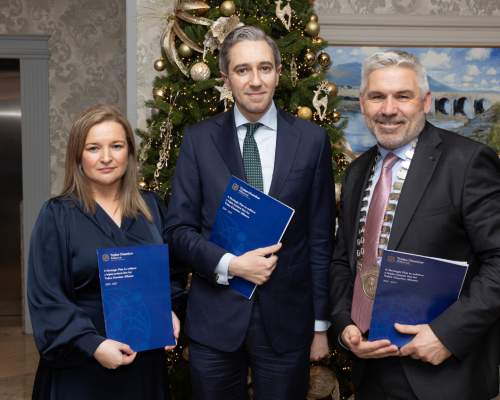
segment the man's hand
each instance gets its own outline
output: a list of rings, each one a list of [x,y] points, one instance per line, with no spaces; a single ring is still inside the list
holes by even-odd
[[[341,339],[346,346],[359,358],[367,359],[370,358],[381,358],[399,355],[399,351],[397,346],[392,344],[389,340],[385,339],[374,341],[368,341],[364,339],[358,327],[354,325],[348,325],[341,334]]]
[[[133,362],[137,354],[126,344],[110,339],[106,339],[98,346],[94,353],[94,357],[104,368],[115,369],[123,365],[127,365]]]
[[[397,323],[394,326],[399,333],[416,335],[412,340],[400,349],[400,356],[409,356],[415,359],[430,363],[434,365],[438,365],[451,356],[450,352],[436,336],[428,324],[412,325],[405,325]]]
[[[276,255],[270,255],[276,252],[282,247],[281,242],[275,245],[257,249],[247,252],[240,256],[233,258],[229,264],[228,271],[228,275],[237,276],[243,278],[258,285],[261,285],[269,279],[276,266],[278,258]]]
[[[314,335],[310,350],[310,361],[318,361],[328,356],[329,352],[328,340],[326,331],[322,332],[315,332]]]
[[[177,341],[179,337],[180,329],[180,322],[178,318],[174,312],[172,310],[172,316],[173,332],[176,344],[172,346],[166,346],[163,348],[167,351],[172,350],[176,347]]]

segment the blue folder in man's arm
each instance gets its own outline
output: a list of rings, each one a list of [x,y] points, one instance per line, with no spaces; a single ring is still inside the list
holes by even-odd
[[[135,351],[141,351],[159,348],[169,345],[175,345],[172,322],[169,271],[168,249],[167,245],[145,245],[129,247],[109,248],[98,248],[97,253],[104,316],[107,337],[129,345]]]
[[[211,233],[210,240],[224,249],[229,253],[239,256],[251,250],[276,244],[280,241],[294,213],[292,208],[252,187],[247,183],[233,176],[228,184],[217,212],[215,221]],[[239,277],[235,277],[229,280],[229,286],[250,300],[254,292],[256,285]]]
[[[385,250],[381,262],[380,273],[373,307],[371,325],[369,331],[369,340],[388,339],[394,344],[401,347],[412,339],[414,335],[400,334],[394,327],[395,322],[403,324],[427,324],[431,322],[457,300],[463,284],[468,267],[467,263],[435,258],[389,250]]]

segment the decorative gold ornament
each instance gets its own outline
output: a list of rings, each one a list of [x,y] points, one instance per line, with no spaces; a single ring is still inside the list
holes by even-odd
[[[296,87],[296,85],[298,81],[298,71],[296,61],[296,59],[293,55],[291,60],[290,67],[290,76],[292,84],[292,87]]]
[[[183,360],[189,361],[189,347],[186,345],[182,352],[182,357],[185,359]]]
[[[181,43],[178,47],[177,50],[180,56],[184,58],[186,58],[191,57],[191,56],[193,53],[192,49],[187,45],[185,43]]]
[[[210,28],[207,32],[204,39],[203,60],[206,61],[206,55],[208,51],[214,52],[215,50],[219,49],[228,34],[239,26],[243,26],[237,15],[233,15],[230,17],[220,17],[212,24]]]
[[[316,57],[315,53],[309,50],[304,54],[304,62],[307,66],[311,67],[315,63],[316,59]]]
[[[168,17],[166,28],[162,35],[160,42],[163,49],[170,63],[177,66],[185,76],[189,76],[189,70],[180,58],[175,45],[175,41],[176,37],[196,52],[203,53],[203,49],[186,35],[180,26],[178,21],[182,21],[196,25],[211,26],[213,21],[209,19],[191,14],[197,10],[205,10],[207,6],[206,2],[194,0],[184,0],[177,3],[173,14]]]
[[[158,87],[153,89],[153,97],[155,100],[162,99],[164,100],[165,99],[167,94],[165,89],[163,88]]]
[[[314,22],[318,22],[318,16],[316,14],[312,14],[309,18],[309,21]]]
[[[168,167],[169,160],[170,156],[170,150],[172,145],[173,139],[172,131],[173,132],[172,112],[175,107],[175,103],[179,92],[174,93],[176,94],[170,94],[169,99],[169,109],[166,117],[164,121],[162,121],[159,129],[160,133],[161,146],[159,152],[159,158],[156,164],[156,168],[154,174],[154,179],[155,183],[159,188],[161,184],[159,180],[161,170]]]
[[[314,96],[312,102],[315,109],[321,121],[325,118],[328,106],[329,82],[325,81],[322,81],[314,92]]]
[[[302,119],[307,120],[311,120],[313,115],[312,109],[306,106],[299,106],[298,109],[297,116]]]
[[[318,35],[320,31],[320,26],[318,22],[313,21],[309,21],[306,25],[305,27],[305,31],[309,36],[314,37],[318,36]]]
[[[334,123],[336,123],[340,121],[341,117],[341,113],[336,110],[334,110],[334,112],[332,114],[332,119]]]
[[[339,152],[344,155],[348,162],[350,162],[357,158],[356,154],[353,152],[352,148],[349,143],[345,137],[341,137],[333,144],[333,148],[334,148]],[[340,119],[340,115],[335,109],[333,114],[338,113],[337,114]]]
[[[235,3],[231,0],[226,0],[221,3],[219,7],[219,10],[222,15],[226,17],[229,17],[235,13],[236,9]]]
[[[321,52],[318,56],[318,62],[320,66],[324,69],[327,69],[331,64],[331,59],[328,53],[324,52]]]
[[[324,39],[318,36],[313,38],[312,39],[312,43],[316,45],[322,45],[324,41]]]
[[[324,366],[317,365],[310,368],[309,390],[307,395],[307,399],[310,400],[322,399],[328,397],[336,400],[340,400],[339,384],[334,372],[330,369]]]
[[[159,72],[163,71],[166,67],[166,64],[164,59],[157,59],[154,63],[154,69]]]
[[[223,101],[225,110],[226,112],[229,108],[229,103],[234,103],[234,100],[231,89],[225,84],[221,86],[214,86],[214,87],[218,92],[219,90],[220,96],[219,101]]]
[[[193,80],[197,82],[200,81],[207,80],[210,76],[210,69],[208,65],[206,63],[202,62],[197,62],[191,67],[190,71],[190,75]]]
[[[332,82],[328,82],[328,87],[329,93],[331,97],[336,97],[338,94],[338,88],[336,84]]]
[[[282,4],[282,0],[275,0],[276,7],[275,12],[276,15],[283,24],[288,31],[290,30],[292,18],[293,11],[290,5],[290,0],[287,0],[287,4],[282,9],[281,6]]]

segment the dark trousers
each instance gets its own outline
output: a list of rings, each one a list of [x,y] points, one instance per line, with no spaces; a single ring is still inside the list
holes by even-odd
[[[399,358],[395,357],[390,357],[376,360],[367,360],[362,378],[361,383],[357,388],[355,396],[357,400],[418,400],[411,387],[407,379]]]
[[[310,348],[306,348],[283,354],[276,353],[271,347],[263,326],[259,310],[259,306],[256,302],[253,306],[251,319],[247,334],[241,347],[233,352],[223,352],[193,341],[190,342],[190,362],[193,396],[194,400],[247,400],[247,384],[248,368],[251,367],[254,396],[254,400],[304,400],[307,394],[309,373],[308,363]]]

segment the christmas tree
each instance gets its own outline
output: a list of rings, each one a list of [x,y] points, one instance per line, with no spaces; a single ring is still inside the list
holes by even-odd
[[[167,16],[167,24],[161,39],[161,58],[155,61],[154,68],[162,74],[154,80],[153,99],[146,104],[152,109],[152,116],[148,121],[148,129],[137,133],[142,139],[140,155],[144,188],[158,192],[165,199],[168,195],[185,127],[231,108],[233,101],[231,93],[222,81],[218,68],[218,48],[230,31],[241,25],[251,25],[259,27],[276,41],[280,49],[282,60],[282,70],[274,98],[277,106],[304,119],[311,120],[320,125],[328,132],[332,145],[336,178],[340,177],[348,161],[342,152],[342,123],[339,124],[340,116],[335,107],[338,103],[336,84],[325,80],[325,72],[331,64],[330,56],[323,50],[328,44],[319,36],[320,26],[311,1],[297,0],[233,0],[220,1],[179,0],[172,14]],[[332,348],[331,358],[311,366],[311,387],[308,398],[312,399],[333,398],[347,398],[351,391],[349,377],[350,367],[346,357],[338,348]],[[170,356],[172,389],[174,400],[189,399],[188,369],[186,365],[188,358],[188,348],[181,342],[175,353]],[[337,343],[336,338],[331,338],[332,346]]]

